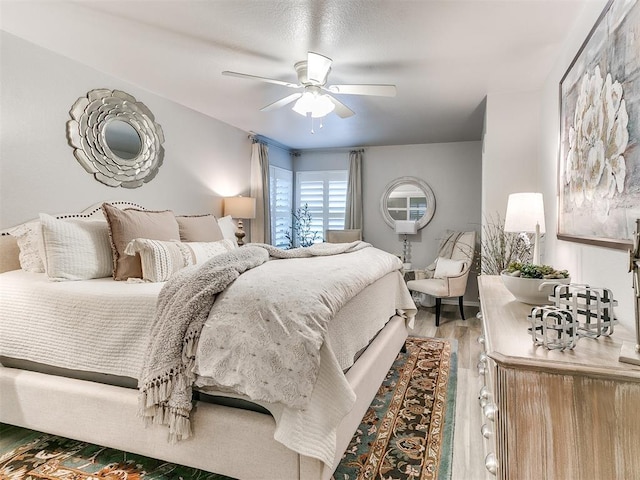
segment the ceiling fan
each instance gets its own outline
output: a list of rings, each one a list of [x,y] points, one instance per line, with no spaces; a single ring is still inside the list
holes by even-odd
[[[394,97],[396,93],[396,86],[384,84],[365,84],[327,85],[327,78],[331,69],[332,59],[314,52],[308,52],[307,60],[297,62],[294,66],[298,79],[298,83],[292,83],[269,78],[229,71],[222,71],[223,75],[245,78],[284,86],[290,88],[303,89],[303,92],[293,93],[260,109],[266,112],[283,107],[295,101],[293,110],[304,116],[310,115],[314,118],[322,117],[333,111],[341,118],[348,118],[356,113],[336,98],[332,94],[366,95]]]

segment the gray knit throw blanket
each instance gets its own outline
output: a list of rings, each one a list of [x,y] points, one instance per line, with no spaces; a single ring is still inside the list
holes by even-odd
[[[270,258],[297,258],[347,253],[372,246],[364,242],[354,242],[347,244],[317,244],[311,247],[284,250],[265,244],[251,244],[215,257],[202,265],[186,267],[173,275],[161,290],[157,305],[155,322],[151,329],[148,349],[139,382],[139,414],[148,423],[168,425],[170,442],[188,438],[191,434],[189,415],[192,408],[192,386],[195,380],[193,369],[199,336],[217,295],[238,278],[241,273],[265,263]]]
[[[148,350],[139,383],[139,413],[147,422],[169,425],[169,438],[171,442],[190,437],[189,415],[192,405],[192,385],[195,379],[192,372],[198,338],[217,294],[221,292],[243,272],[262,264],[268,260],[270,254],[263,248],[246,247],[214,257],[203,265],[187,267],[174,274],[161,290],[157,303],[155,323],[151,330]]]

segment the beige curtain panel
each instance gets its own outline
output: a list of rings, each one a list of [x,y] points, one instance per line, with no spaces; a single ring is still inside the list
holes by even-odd
[[[256,218],[251,221],[251,242],[267,243],[271,243],[270,193],[269,188],[269,170],[268,147],[266,144],[256,141],[252,145],[251,168],[251,196],[256,199]]]

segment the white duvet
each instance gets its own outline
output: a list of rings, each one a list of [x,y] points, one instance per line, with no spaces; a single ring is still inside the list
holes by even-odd
[[[116,282],[109,278],[75,282],[49,282],[44,274],[29,273],[19,270],[0,274],[0,355],[76,370],[96,372],[139,379],[147,345],[147,337],[140,333],[149,328],[154,317],[157,298],[163,284]],[[351,365],[354,354],[368,343],[372,337],[383,325],[369,322],[360,313],[359,308],[353,308],[330,332],[321,350],[320,369],[310,404],[303,410],[289,409],[277,404],[264,404],[273,414],[277,421],[276,439],[296,452],[317,458],[331,465],[335,451],[335,429],[353,401],[353,394],[341,371]],[[395,271],[388,278],[385,287],[395,290],[395,295],[385,295],[388,301],[382,303],[392,316],[394,309],[405,310],[412,316],[415,308],[399,272]]]
[[[0,355],[70,369],[129,377],[137,379],[143,364],[148,339],[143,333],[154,317],[157,298],[163,283],[132,283],[115,281],[111,278],[63,282],[50,282],[45,273],[33,273],[16,270],[0,274]]]

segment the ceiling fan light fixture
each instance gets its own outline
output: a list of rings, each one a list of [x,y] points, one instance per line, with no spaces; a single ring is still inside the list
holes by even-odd
[[[335,106],[328,95],[319,95],[309,92],[305,92],[296,102],[292,108],[293,111],[303,116],[310,114],[312,118],[320,118],[325,116],[332,112],[335,108]]]

